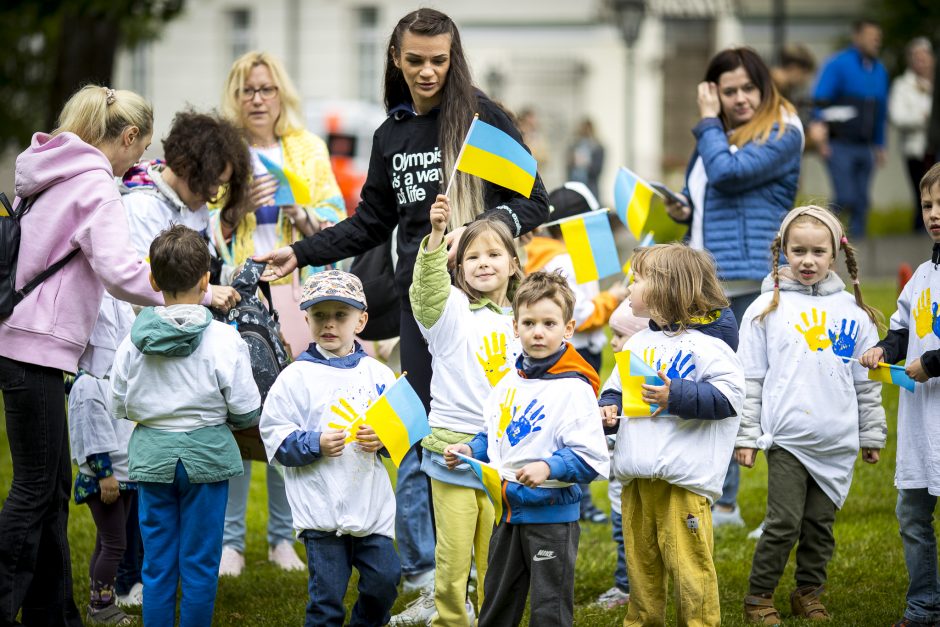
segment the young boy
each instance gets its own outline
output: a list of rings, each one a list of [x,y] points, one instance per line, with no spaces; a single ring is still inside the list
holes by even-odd
[[[940,297],[940,162],[931,168],[920,181],[922,214],[926,229],[934,243],[931,259],[920,265],[899,296],[897,311],[892,315],[887,336],[859,359],[866,367],[875,368],[879,362],[894,363],[906,359],[906,373],[917,382],[914,393],[900,392],[898,415],[898,437],[895,482],[898,489],[897,514],[910,581],[904,615],[895,625],[914,627],[932,625],[940,621],[940,599],[937,588],[938,575],[936,558],[936,538],[932,523],[937,497],[940,493],[940,448],[931,444],[940,441],[940,424],[936,419],[940,395],[940,319],[937,314]]]
[[[210,311],[199,304],[209,284],[209,250],[199,233],[177,224],[159,234],[150,247],[152,289],[162,292],[166,306],[143,309],[116,353],[111,377],[112,416],[137,422],[129,444],[129,476],[138,483],[140,529],[145,551],[143,569],[144,596],[143,617],[145,624],[174,625],[177,587],[182,579],[181,625],[211,625],[217,585],[228,478],[243,473],[238,447],[226,422],[239,429],[253,425],[260,414],[260,396],[252,377],[248,348],[233,327],[213,320]]]
[[[366,626],[387,624],[396,597],[401,565],[393,545],[395,510],[395,496],[386,469],[376,454],[384,447],[372,428],[361,423],[364,412],[396,378],[388,368],[366,354],[354,338],[367,323],[366,300],[360,280],[350,273],[333,270],[311,275],[304,284],[300,308],[305,310],[313,343],[278,376],[267,397],[259,427],[270,462],[284,465],[285,485],[295,527],[305,544],[310,574],[305,626],[343,626],[345,617],[343,600],[353,566],[359,571],[359,597],[353,609],[350,624]]]
[[[536,272],[522,281],[514,297],[514,328],[524,350],[516,364],[518,371],[507,373],[492,391],[485,405],[485,429],[468,444],[450,445],[444,452],[449,467],[457,466],[456,452],[491,463],[511,478],[503,483],[503,514],[491,538],[489,567],[484,582],[484,601],[479,620],[480,627],[520,624],[529,591],[532,625],[569,625],[573,623],[574,572],[578,545],[581,489],[577,484],[590,482],[598,475],[608,477],[609,459],[606,441],[597,413],[598,375],[567,341],[575,330],[574,297],[564,277],[556,273]]]

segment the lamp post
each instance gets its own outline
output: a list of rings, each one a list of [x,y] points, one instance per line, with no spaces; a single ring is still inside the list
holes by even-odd
[[[609,0],[609,6],[612,11],[625,46],[626,53],[625,64],[625,104],[624,108],[625,122],[625,161],[634,170],[637,166],[633,163],[634,155],[633,145],[634,139],[633,128],[634,124],[632,83],[635,72],[633,49],[639,35],[640,30],[646,11],[646,0]]]

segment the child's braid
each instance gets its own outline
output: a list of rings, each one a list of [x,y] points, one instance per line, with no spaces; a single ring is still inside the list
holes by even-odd
[[[778,233],[771,244],[771,274],[774,285],[774,291],[772,299],[765,310],[760,315],[757,319],[762,322],[765,317],[778,308],[780,296],[779,283],[779,261],[782,245],[782,238],[780,233]]]
[[[853,289],[857,306],[863,310],[877,326],[882,331],[884,327],[884,316],[880,311],[864,303],[858,275],[858,266],[854,247],[849,243],[847,238],[844,235],[841,240],[840,247],[844,253],[846,266],[853,283]]]

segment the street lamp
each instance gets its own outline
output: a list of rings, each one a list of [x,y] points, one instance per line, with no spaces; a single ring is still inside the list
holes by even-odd
[[[626,65],[625,82],[626,86],[624,111],[626,136],[625,155],[627,165],[635,169],[638,165],[633,162],[633,103],[632,99],[633,77],[635,73],[633,54],[633,48],[639,36],[640,29],[646,12],[646,0],[608,0],[609,6],[612,11],[625,46],[626,54]]]

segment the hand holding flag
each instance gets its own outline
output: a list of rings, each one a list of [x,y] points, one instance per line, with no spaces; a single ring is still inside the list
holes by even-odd
[[[640,416],[652,416],[661,414],[659,403],[655,400],[662,400],[662,387],[666,387],[665,400],[668,401],[668,387],[658,373],[637,354],[628,350],[614,354],[621,380],[622,392],[622,408],[621,413],[623,417]]]
[[[364,423],[372,428],[387,450],[395,465],[399,466],[405,454],[420,440],[431,433],[426,412],[423,404],[405,377],[401,376],[395,383],[388,387],[378,399],[366,410]]]

